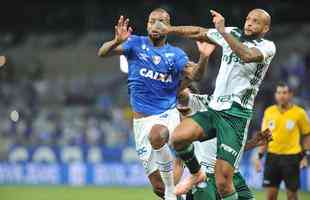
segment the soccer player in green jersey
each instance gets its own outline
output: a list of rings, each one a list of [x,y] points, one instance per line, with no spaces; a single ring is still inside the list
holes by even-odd
[[[247,137],[248,128],[252,113],[255,97],[276,51],[276,47],[272,41],[264,39],[264,35],[269,31],[271,19],[270,15],[265,11],[261,9],[255,9],[250,12],[246,18],[243,31],[235,27],[225,27],[225,18],[219,13],[212,10],[211,12],[215,29],[208,29],[200,27],[190,26],[162,26],[161,31],[167,33],[181,36],[201,41],[208,41],[222,47],[222,60],[219,72],[217,77],[215,90],[207,111],[197,113],[193,116],[182,121],[177,127],[172,134],[171,142],[176,151],[178,156],[182,159],[193,176],[176,188],[176,193],[180,194],[185,192],[189,185],[194,185],[204,181],[205,176],[197,159],[194,153],[194,147],[192,142],[197,140],[217,138],[217,157],[215,169],[215,179],[217,190],[223,200],[234,200],[239,198],[234,187],[233,180],[234,171],[239,165],[244,149]]]

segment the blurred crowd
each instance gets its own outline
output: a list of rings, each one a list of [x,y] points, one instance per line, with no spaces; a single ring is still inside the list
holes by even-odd
[[[8,159],[8,153],[14,146],[23,146],[31,148],[41,145],[54,146],[62,147],[67,145],[74,146],[101,146],[113,148],[118,147],[125,147],[132,144],[131,123],[131,113],[127,105],[123,103],[126,98],[118,94],[116,95],[107,89],[107,85],[102,86],[99,81],[93,79],[89,81],[81,79],[75,80],[59,80],[55,81],[47,80],[35,80],[37,81],[24,80],[12,82],[1,82],[0,91],[0,107],[1,111],[0,122],[0,138],[1,160]],[[126,95],[126,91],[122,91],[122,85],[118,86],[112,83],[115,90]]]

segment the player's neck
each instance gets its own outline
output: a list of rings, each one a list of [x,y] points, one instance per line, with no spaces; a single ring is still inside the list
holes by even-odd
[[[278,107],[280,111],[281,112],[285,112],[290,109],[293,105],[293,104],[289,102],[290,103],[284,104],[279,104]]]
[[[161,47],[165,45],[166,43],[166,36],[165,38],[161,38],[157,40],[152,39],[149,37],[150,40],[154,47]]]

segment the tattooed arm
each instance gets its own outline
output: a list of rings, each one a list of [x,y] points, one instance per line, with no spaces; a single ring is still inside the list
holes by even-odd
[[[221,34],[226,41],[229,45],[232,50],[246,63],[255,62],[262,62],[264,58],[262,53],[261,52],[261,51],[256,48],[250,48],[243,44],[239,41],[233,36],[229,33],[224,33],[226,32],[222,33]]]
[[[204,42],[199,42],[197,41],[196,43],[199,51],[200,53],[200,57],[198,63],[190,62],[187,64],[185,69],[184,74],[186,78],[181,84],[181,88],[186,88],[188,84],[192,81],[200,81],[202,78],[204,74],[207,69],[208,65],[208,61],[209,57],[212,53],[214,50],[216,46],[215,45]]]
[[[172,26],[159,22],[161,23],[157,23],[156,26],[157,30],[159,30],[161,34],[166,35],[175,35],[183,37],[192,39],[197,40],[201,42],[206,42],[213,43],[208,39],[207,35],[208,29],[206,28],[201,27],[197,26]]]
[[[230,47],[245,63],[256,62],[261,62],[264,60],[264,56],[261,52],[261,51],[256,48],[250,48],[243,44],[230,34],[225,32],[225,20],[223,16],[217,12],[212,10],[211,13],[213,17],[213,21],[217,30],[223,37]]]
[[[169,28],[168,26],[167,34],[180,36],[183,37],[192,39],[200,41],[203,41],[211,43],[207,36],[208,29],[206,28],[201,27],[197,26],[170,26]]]

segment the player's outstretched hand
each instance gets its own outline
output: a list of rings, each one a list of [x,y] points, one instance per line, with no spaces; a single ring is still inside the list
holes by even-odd
[[[209,57],[215,49],[216,47],[216,45],[210,44],[211,43],[197,41],[196,43],[199,51],[200,53],[201,54],[207,57]]]
[[[122,16],[121,15],[116,26],[115,27],[115,36],[114,40],[119,44],[120,44],[128,39],[132,32],[132,28],[127,26],[129,25],[129,20],[127,17],[126,19]]]
[[[215,26],[215,27],[218,31],[220,33],[224,33],[225,31],[225,20],[223,16],[219,13],[213,10],[210,10],[211,14],[213,18],[213,22]]]
[[[257,144],[257,146],[267,145],[271,140],[272,142],[272,135],[271,131],[267,128],[266,130],[256,133],[257,141],[258,139]]]

